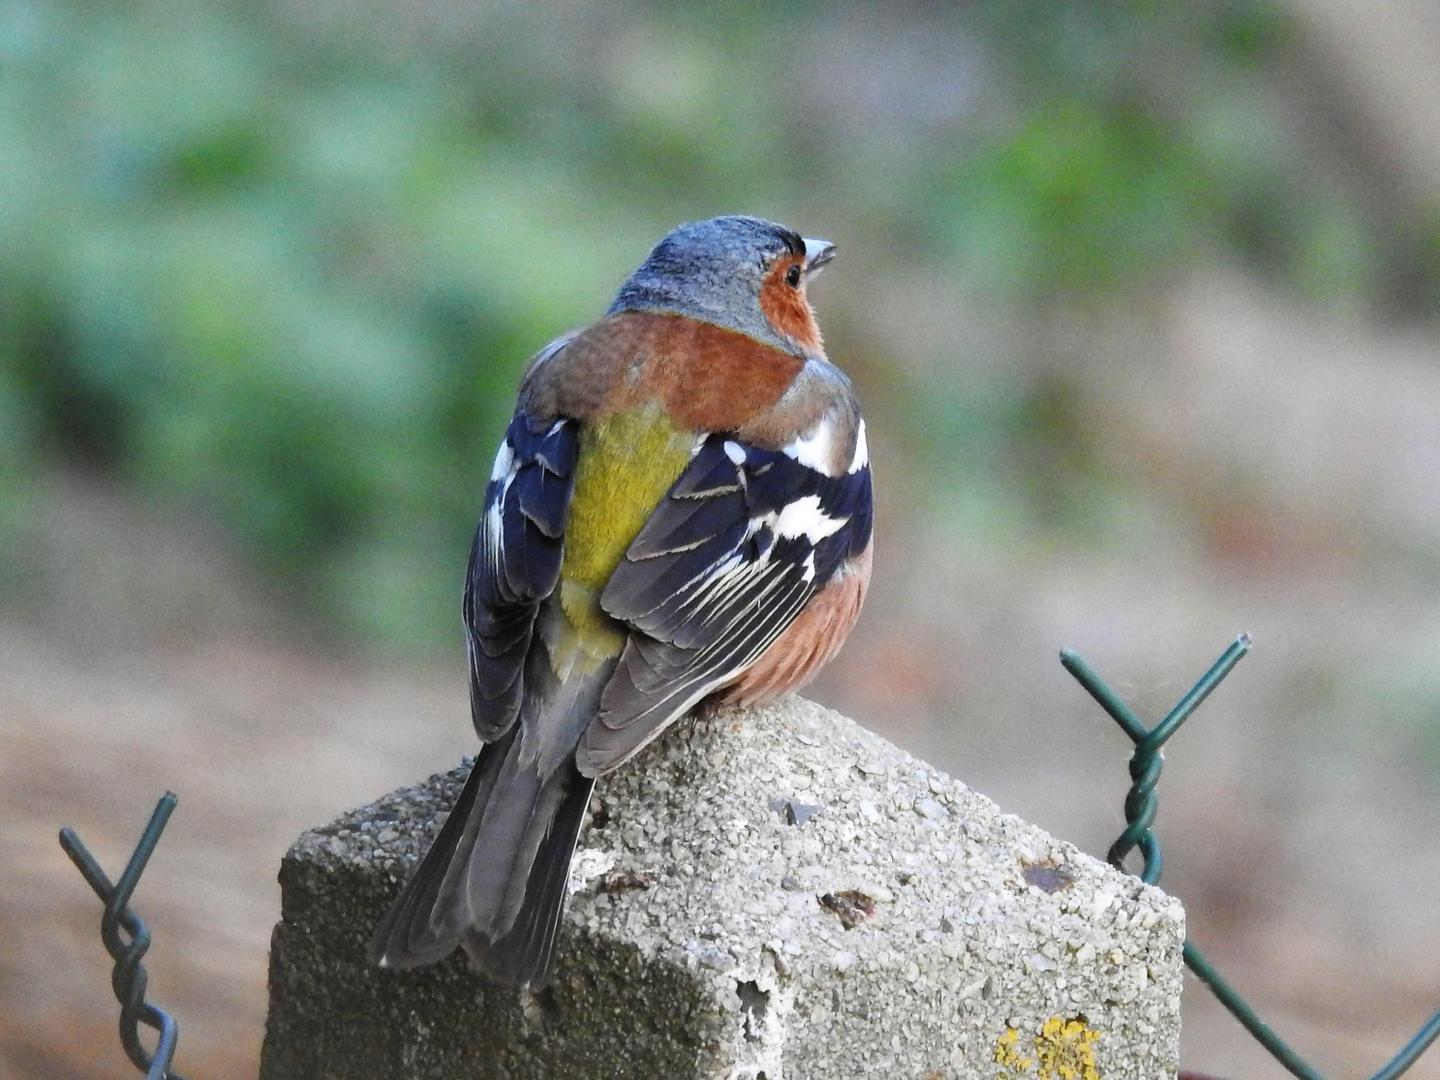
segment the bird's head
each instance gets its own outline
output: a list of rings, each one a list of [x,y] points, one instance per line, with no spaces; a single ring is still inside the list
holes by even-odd
[[[656,245],[640,268],[624,283],[609,313],[629,311],[671,312],[685,315],[742,333],[785,350],[808,355],[822,352],[820,333],[806,294],[807,284],[834,255],[835,246],[828,241],[804,238],[784,226],[749,216],[724,216],[678,226]]]

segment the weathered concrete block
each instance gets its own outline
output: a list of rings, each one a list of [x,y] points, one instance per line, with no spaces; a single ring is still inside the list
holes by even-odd
[[[272,941],[270,1014],[261,1073],[263,1080],[335,1078],[729,1078],[733,1080],[984,1077],[988,1080],[1156,1080],[1174,1077],[1177,1063],[1184,917],[1178,901],[1119,873],[998,809],[988,800],[831,711],[797,698],[776,706],[684,724],[602,785],[577,858],[554,984],[538,997],[503,988],[469,971],[459,955],[433,969],[399,975],[370,968],[363,957],[371,929],[458,789],[462,771],[401,790],[301,837],[282,865],[283,912]]]

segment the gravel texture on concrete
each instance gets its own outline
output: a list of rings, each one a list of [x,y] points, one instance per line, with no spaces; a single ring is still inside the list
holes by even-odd
[[[469,970],[459,955],[430,970],[396,974],[368,967],[363,953],[373,926],[458,792],[464,768],[388,795],[300,838],[282,864],[283,911],[272,944],[270,1011],[261,1078],[539,1078],[694,1077],[756,1080],[983,1077],[987,1080],[1159,1080],[1177,1073],[1184,912],[1178,901],[999,811],[994,803],[830,710],[794,697],[776,705],[684,723],[600,786],[576,859],[554,983],[539,996],[504,988]]]

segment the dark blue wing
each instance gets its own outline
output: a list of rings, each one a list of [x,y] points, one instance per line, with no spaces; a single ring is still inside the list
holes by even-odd
[[[859,555],[869,543],[872,529],[871,481],[868,463],[840,476],[827,475],[780,451],[761,450],[719,433],[708,437],[628,550],[601,596],[602,608],[634,631],[578,753],[581,771],[594,776],[624,761],[674,718],[751,666],[847,560]]]
[[[485,510],[472,545],[463,606],[468,642],[472,720],[481,740],[490,741],[502,734],[515,721],[523,694],[523,669],[539,604],[552,593],[558,582],[563,554],[563,540],[578,453],[577,423],[566,419],[536,421],[520,411],[513,418],[496,459],[486,493]]]

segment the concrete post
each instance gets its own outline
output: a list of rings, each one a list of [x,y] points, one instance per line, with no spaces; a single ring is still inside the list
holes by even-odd
[[[463,770],[399,791],[302,836],[282,864],[283,910],[272,945],[270,1011],[261,1080],[417,1078],[831,1080],[866,1078],[1025,1080],[1173,1080],[1177,1068],[1184,914],[1178,901],[997,810],[992,802],[835,713],[793,697],[775,706],[683,724],[601,786],[577,856],[554,984],[538,997],[500,987],[469,971],[459,955],[433,969],[397,975],[367,967],[363,953],[373,926],[458,790]]]

